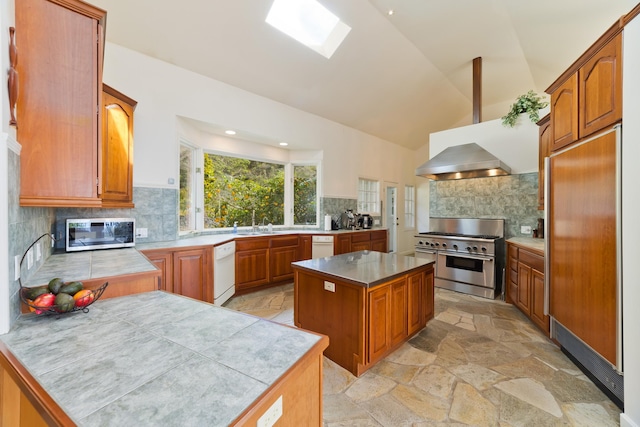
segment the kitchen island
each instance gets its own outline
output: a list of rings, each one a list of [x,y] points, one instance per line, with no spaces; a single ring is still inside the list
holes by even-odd
[[[128,296],[97,301],[87,313],[78,312],[57,316],[22,315],[8,334],[0,335],[0,374],[2,397],[0,401],[3,425],[205,425],[209,426],[252,425],[272,407],[281,407],[281,425],[322,425],[322,353],[329,341],[325,337],[184,297],[160,291]],[[30,422],[39,417],[40,423]]]
[[[294,322],[297,327],[317,332],[329,336],[329,347],[324,351],[326,356],[355,375],[360,375],[423,328],[434,315],[433,265],[436,257],[424,259],[371,251],[359,251],[346,254],[297,262],[292,264],[294,271]]]

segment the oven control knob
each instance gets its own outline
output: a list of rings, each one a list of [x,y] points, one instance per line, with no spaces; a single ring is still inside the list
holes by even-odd
[[[487,248],[485,247],[481,247],[481,250],[484,252],[488,251],[487,250]]]
[[[473,246],[473,250],[476,251],[478,250],[477,246]]]
[[[455,250],[458,250],[458,245],[454,244],[453,247]]]
[[[438,241],[437,243],[436,241],[435,246],[438,247],[439,245]]]
[[[447,246],[446,242],[445,244],[444,242],[442,245],[443,248],[446,248]]]
[[[421,246],[423,245],[423,241],[418,241],[418,245]]]
[[[471,247],[466,247],[467,252],[468,251],[471,251]]]

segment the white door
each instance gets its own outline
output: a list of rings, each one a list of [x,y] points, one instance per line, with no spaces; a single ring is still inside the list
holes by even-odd
[[[394,254],[397,250],[397,227],[398,223],[396,202],[397,198],[397,189],[395,186],[387,185],[386,190],[386,210],[385,208],[386,225],[388,229],[388,251]]]

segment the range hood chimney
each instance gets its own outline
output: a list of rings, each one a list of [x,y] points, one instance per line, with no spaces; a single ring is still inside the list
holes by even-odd
[[[470,143],[447,148],[416,169],[415,174],[435,180],[449,180],[507,175],[511,174],[511,169],[499,159],[475,143]],[[481,123],[481,92],[482,58],[478,57],[473,59],[473,124]]]

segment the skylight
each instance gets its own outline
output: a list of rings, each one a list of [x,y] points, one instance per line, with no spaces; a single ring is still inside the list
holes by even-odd
[[[345,38],[351,29],[336,16],[315,0],[274,0],[270,10],[265,21],[272,26],[325,57],[330,58]]]

